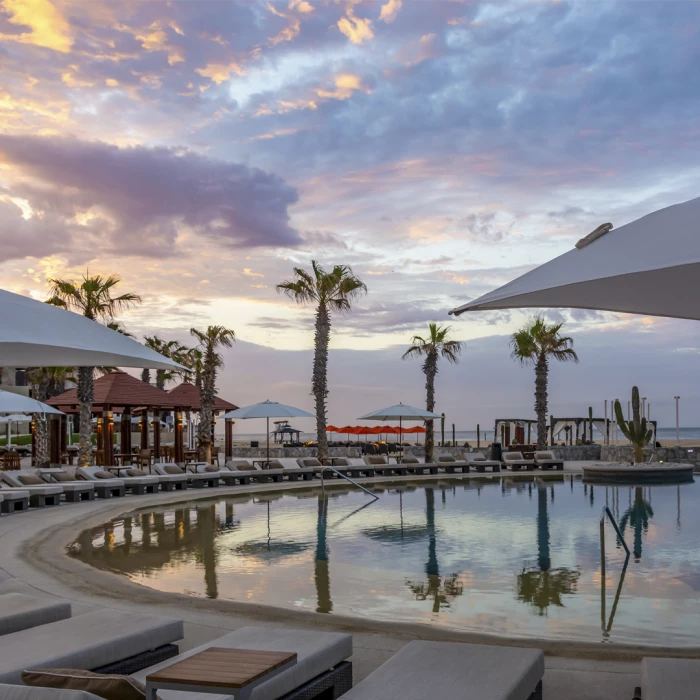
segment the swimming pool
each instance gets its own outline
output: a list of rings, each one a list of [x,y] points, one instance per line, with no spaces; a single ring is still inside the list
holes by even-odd
[[[135,511],[82,533],[69,552],[92,565],[127,575],[132,580],[159,590],[335,614],[427,623],[458,629],[512,636],[676,645],[700,643],[700,487],[696,484],[634,488],[583,484],[579,476],[561,475],[405,483],[378,491],[378,502],[353,488],[328,491],[326,500],[318,489],[210,498]],[[625,570],[625,555],[610,524],[606,525],[606,581],[602,588],[599,523],[602,506],[607,504],[620,524],[632,553]]]

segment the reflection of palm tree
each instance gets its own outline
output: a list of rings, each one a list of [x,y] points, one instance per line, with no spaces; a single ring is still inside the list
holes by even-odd
[[[330,586],[328,554],[328,549],[326,536],[327,526],[327,516],[328,500],[320,495],[318,501],[317,534],[317,542],[315,562],[314,576],[317,594],[317,612],[328,613],[332,611],[332,604]]]
[[[218,581],[216,569],[217,561],[214,539],[215,535],[215,505],[203,508],[197,510],[197,522],[200,539],[200,553],[201,559],[204,569],[204,576],[206,591],[206,596],[211,599],[218,599]]]
[[[549,520],[547,505],[547,492],[544,486],[540,485],[538,492],[537,537],[538,547],[538,569],[524,569],[517,579],[517,600],[528,603],[537,610],[538,615],[545,615],[550,604],[563,607],[561,598],[563,594],[569,594],[575,592],[578,579],[580,575],[578,571],[574,571],[564,568],[551,570],[551,558]]]
[[[643,491],[642,487],[636,487],[634,504],[625,511],[620,520],[620,527],[624,536],[626,526],[629,525],[634,528],[634,540],[633,551],[636,562],[640,560],[642,555],[642,533],[648,531],[649,520],[655,515],[650,503],[643,499]]]
[[[450,599],[462,594],[463,588],[459,583],[457,574],[452,574],[442,581],[440,575],[436,547],[436,534],[434,516],[434,490],[426,487],[426,525],[428,533],[428,560],[425,566],[425,571],[427,575],[427,582],[417,582],[407,581],[408,586],[417,600],[422,601],[432,597],[433,603],[433,612],[438,613],[442,607],[448,607]]]

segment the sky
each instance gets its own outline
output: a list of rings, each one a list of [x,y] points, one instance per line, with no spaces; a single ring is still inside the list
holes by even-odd
[[[533,375],[509,359],[508,336],[527,319],[527,311],[478,312],[453,319],[446,312],[559,255],[604,221],[619,226],[659,208],[697,197],[700,96],[700,5],[692,2],[381,0],[190,1],[0,0],[0,278],[3,289],[46,299],[50,277],[78,279],[84,272],[121,275],[123,290],[141,293],[143,305],[119,316],[130,332],[189,341],[189,327],[215,323],[234,328],[239,342],[226,355],[219,393],[240,406],[270,397],[312,409],[310,386],[314,309],[295,306],[274,289],[300,266],[349,264],[369,290],[349,314],[334,317],[330,364],[330,422],[352,423],[361,413],[400,401],[420,405],[425,399],[419,361],[400,361],[413,334],[424,334],[430,321],[451,324],[453,337],[466,342],[460,365],[440,368],[436,406],[463,430],[505,414],[532,417]],[[552,412],[583,415],[607,398],[626,398],[635,382],[653,404],[660,425],[674,424],[673,395],[683,396],[682,425],[700,425],[700,395],[690,377],[697,373],[700,338],[695,323],[580,311],[555,311],[546,316],[565,323],[580,354],[581,364],[555,368],[552,375]]]

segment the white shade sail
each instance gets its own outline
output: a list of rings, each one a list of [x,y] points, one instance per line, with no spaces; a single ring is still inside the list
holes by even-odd
[[[41,413],[63,415],[61,411],[27,396],[6,391],[0,390],[0,414],[24,414]],[[26,415],[21,416],[9,416],[13,421],[25,421],[31,419]]]
[[[241,419],[270,418],[315,417],[314,415],[302,409],[267,400],[260,403],[241,408],[228,412],[223,415],[223,419]]]
[[[13,367],[64,366],[70,367],[89,366],[143,367],[166,370],[180,367],[176,363],[130,338],[76,313],[2,290],[0,290],[0,366]]]
[[[399,404],[375,411],[359,417],[358,420],[378,420],[382,421],[389,420],[421,420],[440,419],[442,415],[432,412],[399,403]]]
[[[700,197],[652,213],[640,219],[603,234],[587,243],[581,240],[576,248],[475,300],[452,310],[450,314],[459,315],[467,311],[515,308],[582,308],[700,320],[700,305],[697,300],[700,289]]]

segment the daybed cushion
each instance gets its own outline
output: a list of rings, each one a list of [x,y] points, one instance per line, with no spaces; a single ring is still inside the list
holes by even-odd
[[[438,463],[451,463],[456,462],[455,456],[451,455],[441,455],[439,456],[438,457]]]
[[[525,461],[522,453],[520,452],[511,451],[504,453],[503,458],[506,461]]]
[[[549,451],[536,451],[535,454],[535,459],[539,460],[554,461],[561,461],[556,459],[553,452]]]
[[[93,474],[94,476],[99,479],[112,479],[114,478],[114,474],[105,470],[94,471]]]
[[[350,467],[351,465],[350,461],[346,458],[333,458],[332,461],[332,465],[335,467]]]
[[[22,671],[22,679],[25,685],[44,688],[55,688],[67,690],[81,690],[95,695],[106,700],[146,700],[145,685],[135,679],[123,675],[113,674],[100,674],[78,669],[34,669]]]
[[[69,618],[71,614],[71,604],[54,599],[42,598],[12,592],[0,595],[0,635],[4,635]]]
[[[147,474],[144,470],[137,468],[130,468],[126,470],[126,472],[129,477],[136,477],[147,476]]]
[[[231,469],[243,471],[251,470],[255,470],[255,467],[247,460],[230,460],[226,462],[225,466]]]
[[[481,453],[467,453],[466,457],[468,462],[478,462],[487,461],[486,457]]]
[[[214,465],[206,465],[204,469],[204,472],[211,473],[217,473],[221,470],[218,466]]]
[[[170,475],[178,475],[185,474],[185,471],[180,467],[176,465],[171,465],[167,464],[163,466],[163,470]]]
[[[322,465],[318,459],[314,458],[302,458],[299,460],[297,460],[297,463],[304,467],[321,467]]]
[[[444,642],[412,641],[366,678],[343,695],[343,700],[417,700],[453,700],[457,698],[472,698],[480,700],[527,700],[544,674],[544,652],[536,649],[501,647]]]
[[[99,697],[90,693],[80,691],[60,690],[30,687],[22,685],[12,685],[0,684],[0,700],[100,700]]]
[[[75,481],[75,477],[63,471],[56,471],[50,475],[59,482],[71,482]]]
[[[245,627],[186,652],[174,659],[158,664],[133,675],[144,683],[146,676],[176,661],[190,656],[212,646],[227,648],[297,652],[297,663],[286,671],[255,688],[251,695],[251,700],[275,700],[350,657],[352,653],[352,636],[348,634],[310,630],[264,627]],[[192,696],[186,692],[160,690],[159,694],[165,700],[189,700]],[[229,698],[229,695],[210,695],[211,699]]]
[[[401,463],[406,464],[418,464],[419,462],[418,458],[414,456],[406,456],[401,458]]]
[[[679,698],[688,698],[697,697],[698,689],[700,682],[700,660],[667,658],[643,658],[641,666],[641,684],[643,700],[675,700]]]
[[[367,465],[387,465],[387,461],[383,456],[379,455],[370,455],[364,457],[364,460]]]
[[[18,632],[0,638],[0,683],[20,683],[22,670],[42,668],[75,668],[90,669],[97,668],[176,641],[183,638],[183,624],[181,620],[119,610],[106,609],[93,612]]]
[[[31,474],[22,474],[18,478],[22,485],[28,486],[31,485],[45,485],[46,483],[39,476]]]

